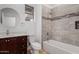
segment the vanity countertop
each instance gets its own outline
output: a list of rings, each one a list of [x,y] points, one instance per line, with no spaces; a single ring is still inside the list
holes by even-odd
[[[10,34],[8,35],[0,35],[0,38],[7,38],[11,37],[22,36],[30,36],[26,34]]]

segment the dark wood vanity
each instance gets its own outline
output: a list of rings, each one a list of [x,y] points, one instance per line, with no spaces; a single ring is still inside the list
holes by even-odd
[[[13,37],[9,37],[5,38],[0,38],[0,54],[27,54],[27,37],[29,36],[17,36]]]

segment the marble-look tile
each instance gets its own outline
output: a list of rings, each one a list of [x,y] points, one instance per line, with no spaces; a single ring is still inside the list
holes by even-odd
[[[79,39],[77,40],[75,40],[75,45],[78,46],[79,46]]]
[[[44,18],[44,20],[43,20],[43,27],[42,28],[43,28],[43,40],[45,40],[47,38],[47,35],[46,34],[47,32],[50,34],[49,37],[51,37],[52,36],[52,40],[60,41],[60,42],[67,43],[67,44],[71,44],[76,46],[79,46],[79,30],[77,30],[75,29],[75,21],[79,21],[79,12],[76,6],[76,9],[74,9],[75,7],[74,8],[73,7],[71,8],[69,7],[70,9],[66,9],[63,7],[64,9],[63,13],[60,13],[60,11],[63,12],[60,10],[57,12],[57,11],[53,11],[54,13],[53,13],[54,16],[52,16],[53,18],[52,19],[49,19],[49,18]],[[67,14],[66,12],[68,12]],[[51,22],[50,20],[52,20]],[[70,10],[71,9],[71,11]],[[55,13],[57,13],[55,14]],[[57,16],[56,15],[57,14]],[[54,20],[56,20],[54,21]],[[79,7],[79,6],[78,6]],[[68,8],[68,7],[67,7]],[[59,12],[59,13],[58,13]],[[49,39],[50,39],[50,38]]]
[[[77,12],[68,14],[61,16],[55,17],[51,20],[55,20],[64,18],[68,18],[76,16],[79,16],[79,12]]]

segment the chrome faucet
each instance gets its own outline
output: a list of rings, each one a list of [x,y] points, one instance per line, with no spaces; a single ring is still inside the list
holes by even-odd
[[[6,34],[8,35],[9,34],[9,30],[7,28]]]

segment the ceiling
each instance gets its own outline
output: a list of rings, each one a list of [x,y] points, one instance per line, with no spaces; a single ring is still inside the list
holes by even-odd
[[[45,4],[43,5],[51,9],[52,9],[61,5],[63,4]],[[66,5],[65,3],[64,5]]]

